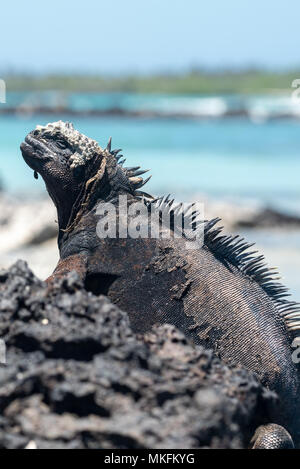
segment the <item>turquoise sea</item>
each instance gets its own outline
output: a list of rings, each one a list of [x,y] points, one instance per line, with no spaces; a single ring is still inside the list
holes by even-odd
[[[273,206],[280,206],[290,211],[300,212],[300,186],[299,182],[300,166],[300,122],[293,120],[272,120],[258,123],[245,119],[232,118],[203,120],[183,119],[162,119],[113,117],[76,117],[71,120],[80,131],[97,140],[102,146],[106,145],[109,137],[113,136],[113,145],[117,148],[122,148],[129,166],[138,165],[150,169],[153,176],[148,188],[156,194],[172,193],[178,196],[191,196],[196,193],[207,193],[216,197],[250,199],[254,199]],[[48,116],[36,115],[26,118],[2,115],[0,119],[0,173],[6,188],[11,191],[30,192],[42,188],[41,184],[34,181],[31,173],[22,160],[19,147],[26,134],[37,125],[60,119],[70,120],[70,116],[60,115]]]

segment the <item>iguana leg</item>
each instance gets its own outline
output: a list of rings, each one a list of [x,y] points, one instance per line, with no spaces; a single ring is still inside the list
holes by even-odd
[[[270,424],[266,425],[263,425],[257,428],[254,435],[251,440],[251,444],[253,444],[252,449],[294,449],[294,444],[292,439],[290,435],[282,426],[275,424]]]
[[[84,280],[86,276],[87,256],[81,253],[81,254],[72,255],[65,259],[60,260],[56,268],[53,273],[46,281],[50,285],[55,279],[65,277],[67,273],[72,271],[76,271],[82,280]]]

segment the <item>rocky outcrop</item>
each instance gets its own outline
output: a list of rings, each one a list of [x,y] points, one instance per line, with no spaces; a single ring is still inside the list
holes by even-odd
[[[104,296],[97,297],[85,291],[77,276],[72,273],[65,279],[57,282],[51,291],[32,274],[25,263],[19,262],[11,268],[0,273],[0,337],[6,342],[6,365],[0,365],[0,448],[195,448],[199,447],[230,448],[244,447],[258,424],[268,420],[268,412],[276,402],[276,396],[263,388],[254,375],[240,368],[228,368],[208,350],[191,345],[177,329],[170,325],[158,326],[145,336],[136,336],[131,330],[127,315],[115,306]]]

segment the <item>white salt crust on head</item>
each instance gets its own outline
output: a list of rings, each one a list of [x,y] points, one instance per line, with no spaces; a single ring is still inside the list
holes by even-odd
[[[71,163],[71,168],[76,168],[76,167],[85,165],[96,153],[100,154],[103,153],[103,150],[96,141],[91,139],[74,129],[73,125],[70,123],[66,123],[62,121],[57,121],[59,122],[50,123],[45,126],[38,125],[35,130],[39,132],[41,135],[57,137],[61,136],[68,141],[74,152],[70,157]]]

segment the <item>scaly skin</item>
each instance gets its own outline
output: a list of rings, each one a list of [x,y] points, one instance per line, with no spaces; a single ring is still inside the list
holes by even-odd
[[[123,309],[128,312],[133,328],[140,333],[146,332],[156,323],[170,323],[175,325],[195,342],[210,348],[228,364],[239,364],[257,373],[264,384],[278,393],[280,400],[277,411],[269,418],[277,425],[260,427],[255,437],[254,447],[291,447],[290,437],[282,425],[291,433],[298,446],[300,441],[299,426],[300,411],[297,401],[300,389],[299,372],[292,360],[292,332],[298,329],[299,314],[296,305],[287,302],[285,288],[274,282],[272,273],[264,267],[263,259],[255,257],[246,249],[250,246],[238,238],[223,237],[214,226],[217,220],[205,223],[204,245],[194,249],[189,249],[193,240],[171,237],[164,239],[120,238],[117,231],[117,239],[99,238],[95,230],[100,217],[95,213],[100,202],[109,202],[117,208],[118,196],[127,195],[127,208],[141,199],[142,194],[138,191],[144,183],[137,168],[125,169],[118,161],[117,151],[112,151],[110,145],[104,150],[88,139],[75,131],[71,125],[59,122],[46,127],[39,127],[27,137],[21,148],[24,159],[31,168],[42,176],[58,212],[60,261],[49,282],[55,277],[64,275],[71,270],[76,270],[85,282],[86,288],[97,294],[106,294]],[[143,201],[147,209],[177,211],[168,198],[159,202]],[[127,218],[119,216],[119,229],[127,227]],[[144,214],[142,220],[142,226],[149,226],[149,216]],[[107,216],[107,222],[114,222]]]

